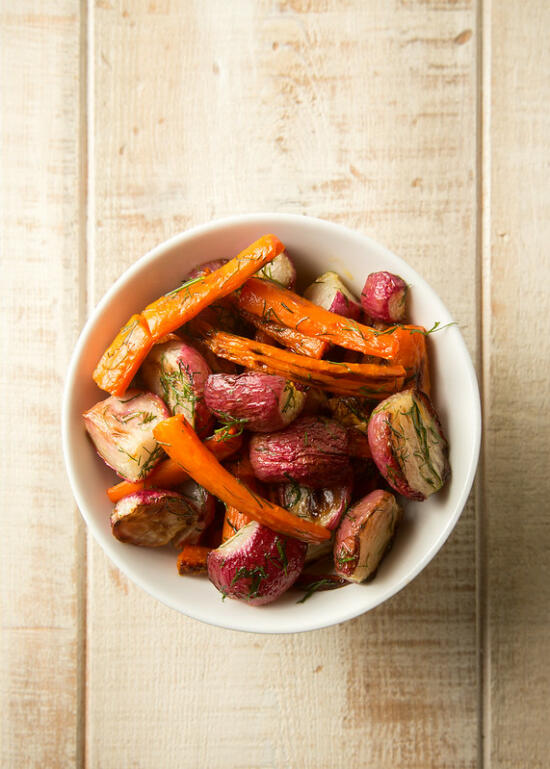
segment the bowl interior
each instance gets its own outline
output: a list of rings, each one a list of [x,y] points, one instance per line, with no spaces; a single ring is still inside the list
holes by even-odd
[[[80,414],[106,395],[94,385],[91,375],[97,360],[127,318],[163,293],[176,287],[191,267],[204,262],[233,255],[266,232],[274,232],[284,243],[295,260],[301,284],[330,268],[340,273],[352,289],[359,293],[368,272],[385,269],[399,274],[412,286],[410,312],[412,320],[430,329],[437,320],[444,324],[453,320],[444,305],[424,280],[402,260],[372,240],[340,226],[312,218],[281,214],[236,217],[195,228],[166,242],[136,262],[107,293],[85,327],[73,355],[66,382],[63,409],[63,433],[65,458],[73,491],[85,521],[108,555],[125,574],[157,599],[189,616],[222,627],[257,632],[296,632],[335,624],[363,613],[399,591],[430,561],[449,535],[463,508],[473,481],[478,458],[480,435],[479,391],[471,360],[456,325],[430,336],[428,341],[432,363],[433,397],[449,440],[452,477],[444,490],[422,503],[405,502],[405,516],[394,545],[372,583],[316,594],[303,604],[296,603],[301,594],[291,591],[269,607],[250,607],[232,600],[224,601],[207,579],[196,577],[180,578],[175,569],[176,552],[168,548],[157,549],[137,548],[120,543],[110,534],[109,517],[112,507],[104,492],[117,478],[98,458],[86,436]]]

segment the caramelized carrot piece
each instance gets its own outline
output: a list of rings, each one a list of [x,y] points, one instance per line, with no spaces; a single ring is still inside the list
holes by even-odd
[[[217,270],[188,281],[178,288],[147,306],[141,314],[132,316],[103,355],[94,371],[93,378],[100,388],[116,396],[122,396],[154,343],[190,320],[205,308],[239,288],[251,275],[284,250],[284,245],[273,235],[265,235]]]
[[[391,334],[384,334],[348,318],[333,313],[307,300],[293,292],[268,281],[252,278],[243,285],[239,292],[237,302],[240,309],[261,318],[265,321],[277,323],[299,331],[303,334],[343,347],[386,359],[392,359],[398,352],[398,340]]]
[[[235,508],[231,506],[227,506],[226,509],[222,533],[222,542],[226,541],[230,538],[241,528],[248,524],[252,519]]]
[[[169,489],[182,483],[189,479],[189,475],[172,459],[168,458],[158,464],[150,475],[145,480],[136,482],[122,481],[106,490],[110,500],[115,503],[127,495],[144,489],[153,488]],[[218,460],[223,461],[238,451],[242,444],[242,436],[236,427],[232,426],[209,437],[203,442]]]
[[[405,370],[403,366],[394,366],[371,364],[338,363],[310,358],[252,340],[212,329],[205,324],[200,324],[204,342],[216,355],[248,368],[281,375],[292,380],[343,395],[356,395],[375,400],[381,400],[400,389],[404,381]]]
[[[198,545],[186,545],[179,554],[177,560],[177,565],[178,573],[183,576],[187,574],[199,573],[203,573],[207,571],[207,556],[212,548]]]
[[[258,329],[293,352],[317,359],[322,359],[329,347],[328,343],[320,339],[309,337],[294,329],[271,322],[264,322],[259,318],[247,312],[241,311],[242,317],[253,325]]]
[[[113,395],[120,396],[124,394],[138,370],[143,360],[153,346],[153,342],[147,322],[141,315],[136,314],[131,317],[115,338],[98,363],[92,375],[94,380],[99,387]]]
[[[325,528],[298,517],[252,492],[241,482],[227,471],[204,445],[182,415],[176,415],[156,425],[154,435],[172,459],[178,463],[197,482],[228,505],[232,506],[256,521],[280,533],[308,542],[321,542],[330,539],[331,533]]]
[[[240,287],[254,273],[284,250],[284,245],[273,235],[265,235],[220,268],[191,280],[147,306],[142,314],[148,323],[151,334],[155,339],[178,328],[214,302],[228,295]]]

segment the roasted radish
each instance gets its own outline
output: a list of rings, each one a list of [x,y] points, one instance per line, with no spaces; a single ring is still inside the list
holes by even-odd
[[[448,457],[448,444],[435,410],[428,396],[419,390],[404,390],[382,401],[373,411],[368,425],[368,438],[372,456],[382,475],[397,492],[407,497],[417,500],[422,500],[441,489],[450,473]]]
[[[337,485],[348,480],[350,471],[348,452],[348,439],[346,429],[336,421],[317,417],[301,417],[285,430],[274,433],[253,436],[250,445],[250,460],[257,478],[267,483],[288,482],[319,488]]]
[[[392,493],[381,490],[375,490],[348,510],[336,534],[334,546],[334,561],[336,573],[351,582],[363,582],[375,573],[384,555],[391,545],[397,525],[401,519],[402,511]]]
[[[131,482],[135,482],[146,478],[163,456],[163,452],[153,435],[153,428],[169,416],[169,412],[162,400],[156,394],[129,389],[122,398],[111,396],[99,402],[82,415],[85,427],[102,459],[121,477]]]
[[[289,425],[301,413],[306,397],[303,387],[299,388],[294,383],[276,375],[265,374],[260,372],[246,372],[239,375],[214,374],[208,378],[205,389],[205,402],[210,411],[221,421],[227,423],[236,422],[252,432],[270,432],[279,430]]]
[[[367,430],[370,410],[364,399],[352,396],[342,396],[340,397],[333,397],[328,399],[328,407],[333,417],[339,422],[347,427],[357,429],[366,434]]]
[[[360,320],[362,316],[362,307],[358,300],[346,287],[337,273],[329,271],[318,277],[304,292],[304,297],[315,304],[325,309],[343,316],[351,318],[355,320]]]
[[[173,338],[168,341],[154,346],[142,365],[141,372],[147,387],[164,399],[173,414],[183,414],[199,435],[205,435],[211,427],[213,421],[204,402],[204,389],[206,381],[211,372],[209,367],[201,354],[193,347],[177,338]]]
[[[121,542],[146,547],[159,547],[167,544],[185,530],[194,530],[198,514],[197,509],[181,495],[174,491],[154,490],[144,490],[124,497],[115,505],[111,518],[111,527],[113,535]]]
[[[279,503],[288,510],[298,516],[320,524],[331,530],[336,529],[351,500],[352,487],[350,483],[330,488],[313,489],[293,483],[288,483],[279,486]]]
[[[177,491],[185,500],[190,510],[197,511],[194,520],[190,520],[189,526],[177,533],[171,544],[179,551],[186,544],[194,545],[198,543],[205,529],[212,523],[215,513],[216,501],[213,495],[193,480],[190,480],[177,487]]]
[[[223,596],[241,600],[252,605],[260,605],[270,603],[280,597],[294,582],[303,568],[306,550],[306,545],[300,541],[277,534],[270,529],[255,522],[251,522],[242,528],[232,537],[216,549],[209,553],[207,561],[209,578]]]
[[[406,312],[406,305],[407,285],[400,276],[384,271],[369,274],[361,294],[361,303],[366,313],[375,321],[382,321],[386,323],[399,323],[404,320]]]
[[[294,289],[296,281],[296,270],[293,262],[285,250],[271,261],[264,266],[256,275],[258,277],[268,279],[275,282],[288,289]]]

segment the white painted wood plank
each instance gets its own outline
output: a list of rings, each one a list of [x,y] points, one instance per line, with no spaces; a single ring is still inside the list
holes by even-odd
[[[339,221],[373,235],[410,261],[437,288],[461,324],[472,352],[476,355],[475,110],[476,84],[475,9],[470,2],[409,3],[267,2],[200,3],[138,2],[125,6],[104,0],[94,6],[94,156],[92,160],[95,216],[92,302],[96,302],[122,270],[154,244],[186,227],[225,214],[259,210],[303,212]],[[164,766],[339,768],[353,764],[383,767],[474,767],[477,752],[474,525],[470,506],[445,549],[421,577],[388,604],[348,624],[306,635],[275,638],[243,635],[210,628],[174,614],[136,589],[92,546],[89,595],[87,757],[89,766],[130,765],[141,768]]]
[[[484,509],[486,522],[487,614],[486,640],[487,656],[486,766],[495,769],[510,769],[520,766],[541,769],[548,766],[550,747],[550,721],[547,714],[550,697],[550,609],[548,500],[550,496],[548,448],[550,441],[550,389],[548,378],[550,355],[548,320],[550,273],[550,190],[548,185],[550,149],[550,54],[547,31],[550,21],[550,6],[544,2],[511,0],[494,4],[486,38],[491,94],[487,109],[488,156],[486,203],[491,217],[486,221],[484,343],[486,352]]]
[[[78,599],[81,568],[81,527],[64,472],[60,442],[60,408],[64,374],[78,325],[79,203],[78,170],[79,132],[79,4],[65,0],[3,3],[0,13],[0,241],[1,245],[0,358],[0,389],[4,459],[0,497],[1,523],[0,594],[0,764],[5,768],[75,766],[79,752],[78,695],[79,622]]]

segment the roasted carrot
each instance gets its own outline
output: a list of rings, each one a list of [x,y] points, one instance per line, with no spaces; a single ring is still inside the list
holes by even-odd
[[[178,463],[197,482],[226,504],[234,507],[254,520],[279,533],[308,542],[320,542],[330,539],[331,534],[326,528],[300,518],[254,493],[225,469],[204,445],[182,415],[176,415],[158,424],[154,429],[154,435],[172,459]]]
[[[395,366],[371,364],[351,364],[317,360],[252,340],[215,330],[202,323],[203,342],[217,355],[247,368],[281,375],[301,383],[344,395],[355,395],[379,401],[402,388],[405,372],[404,366]]]
[[[123,395],[153,345],[153,340],[146,320],[140,315],[136,314],[131,317],[115,338],[98,363],[92,375],[94,380],[99,387],[113,395],[118,396]]]
[[[132,316],[102,356],[93,374],[94,381],[102,389],[116,396],[122,396],[154,343],[184,324],[208,306],[236,290],[252,275],[264,265],[284,250],[284,245],[273,235],[265,235],[219,269],[186,282],[180,287],[147,306],[141,314]]]
[[[223,528],[222,533],[222,542],[226,541],[234,535],[238,530],[246,525],[251,521],[250,517],[233,507],[228,505],[226,508]]]
[[[153,488],[169,489],[182,483],[189,479],[189,475],[172,459],[168,458],[158,464],[146,480],[136,482],[122,481],[106,490],[110,500],[115,503],[127,495],[144,489]],[[215,434],[206,439],[204,443],[216,458],[221,461],[231,456],[238,451],[242,444],[242,436],[236,427],[232,426],[227,428],[223,428]]]
[[[317,359],[322,359],[329,347],[328,343],[316,338],[307,336],[296,330],[273,322],[264,322],[259,318],[247,312],[241,311],[242,317],[270,338],[275,340],[288,349],[296,353]]]
[[[392,359],[398,352],[398,340],[390,334],[381,333],[358,322],[331,312],[307,300],[293,292],[268,281],[252,278],[241,287],[236,300],[240,309],[268,322],[274,322],[299,331],[303,334],[350,349],[386,359]]]
[[[284,245],[273,235],[265,235],[217,270],[188,281],[178,288],[147,306],[142,314],[148,323],[151,334],[155,339],[178,328],[190,320],[205,308],[236,290],[254,273],[284,250]]]
[[[183,576],[187,574],[199,573],[203,573],[207,571],[207,556],[211,548],[198,545],[186,545],[179,554],[177,560],[177,565],[178,573]]]

